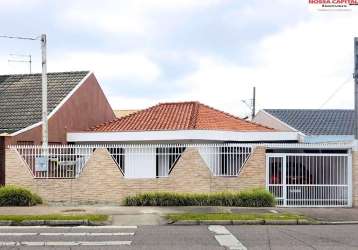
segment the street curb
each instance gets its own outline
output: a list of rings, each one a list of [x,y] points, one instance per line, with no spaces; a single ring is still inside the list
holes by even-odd
[[[169,224],[176,225],[199,225],[200,221],[190,220],[180,220],[182,221],[177,221]]]
[[[261,219],[257,219],[259,220],[232,220],[232,225],[261,225],[265,224],[265,221]]]
[[[358,224],[358,221],[321,221],[319,222],[318,223],[318,224],[323,225],[351,225]]]
[[[85,220],[25,220],[20,222],[12,221],[0,221],[0,227],[3,226],[53,226],[51,227],[61,226],[107,226],[112,224],[112,217],[108,217],[110,218],[106,221],[101,222]]]
[[[299,219],[297,220],[189,220],[177,221],[169,223],[167,224],[176,225],[341,225],[354,224],[358,224],[358,221],[333,221],[335,222],[327,221],[318,221],[303,219]]]
[[[298,224],[298,220],[297,219],[295,220],[265,220],[265,224],[268,225],[296,225]]]

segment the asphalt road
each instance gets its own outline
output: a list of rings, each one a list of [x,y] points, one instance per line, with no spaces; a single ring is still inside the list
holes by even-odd
[[[310,226],[306,225],[284,226],[251,226],[214,226],[210,228],[206,226],[151,226],[129,227],[110,227],[92,228],[88,227],[66,228],[28,228],[0,227],[0,249],[135,249],[158,250],[179,250],[203,249],[207,250],[216,249],[230,249],[227,247],[232,245],[233,249],[345,249],[358,249],[358,225],[342,225]]]

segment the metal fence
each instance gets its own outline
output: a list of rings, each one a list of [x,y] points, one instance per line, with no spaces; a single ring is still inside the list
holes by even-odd
[[[129,145],[117,144],[112,145],[55,145],[44,148],[40,146],[25,145],[10,146],[17,150],[27,164],[35,178],[75,178],[79,176],[95,149],[100,148],[107,149],[112,158],[125,177],[130,178],[144,178],[167,177],[181,157],[183,153],[186,149],[193,148],[197,150],[208,167],[214,176],[237,176],[252,152],[253,145],[243,144],[133,144]]]
[[[281,154],[267,154],[267,184],[269,191],[275,195],[278,205],[282,206],[305,207],[310,207],[314,206],[323,207],[334,207],[351,206],[351,201],[350,189],[351,187],[351,164],[349,154],[336,154],[332,153],[326,154],[298,154],[293,153]]]
[[[86,163],[94,151],[95,147],[87,146],[64,146],[60,145],[44,147],[40,146],[25,146],[23,145],[19,146],[11,146],[16,149],[26,163],[35,178],[77,178],[85,166]]]

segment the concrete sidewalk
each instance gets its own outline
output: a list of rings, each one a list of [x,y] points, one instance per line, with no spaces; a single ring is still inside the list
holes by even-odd
[[[115,206],[36,206],[34,207],[0,207],[0,214],[39,214],[74,213],[78,214],[82,213],[93,214],[106,214],[112,216],[114,225],[159,225],[166,224],[167,222],[164,216],[169,213],[270,213],[274,212],[283,213],[292,213],[301,214],[320,221],[358,221],[358,208],[248,208],[226,207],[150,207],[137,207]]]
[[[113,225],[161,225],[168,224],[165,215],[169,213],[184,213],[188,212],[199,213],[229,213],[231,208],[223,207],[137,207],[115,206],[47,206],[39,205],[41,206],[27,207],[0,207],[0,214],[35,215],[64,213],[72,214],[70,213],[79,214],[83,213],[92,214],[102,214],[111,215]]]

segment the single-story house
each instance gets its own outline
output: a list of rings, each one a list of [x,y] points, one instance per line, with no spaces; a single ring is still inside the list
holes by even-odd
[[[303,142],[312,143],[343,141],[350,141],[354,140],[354,110],[340,109],[263,109],[258,112],[253,120],[258,123],[271,127],[279,131],[285,131],[298,132],[302,137]]]
[[[274,194],[279,206],[347,207],[358,204],[358,154],[351,143],[301,143],[301,131],[279,131],[271,127],[241,119],[198,102],[182,102],[180,103],[162,103],[126,116],[100,123],[86,130],[81,129],[67,133],[67,140],[72,145],[62,146],[51,146],[47,152],[42,147],[17,145],[6,149],[6,162],[7,168],[6,183],[24,186],[39,193],[48,202],[70,202],[83,203],[94,202],[119,203],[126,195],[150,191],[203,192],[215,192],[228,190],[239,191],[244,189],[262,187],[267,189]],[[43,159],[46,152],[48,164],[42,165],[38,164],[38,159]]]
[[[67,135],[67,140],[72,143],[134,143],[184,143],[233,142],[296,142],[300,139],[297,133],[291,131],[283,132],[277,131],[269,127],[242,119],[227,113],[213,108],[198,102],[174,102],[170,103],[159,103],[159,104],[104,123],[93,127],[87,131],[69,132]]]
[[[110,120],[115,119],[115,115],[94,74],[88,71],[76,71],[72,72],[64,72],[48,73],[48,119],[49,145],[67,144],[66,136],[68,131],[85,130],[97,124]],[[18,74],[16,75],[0,75],[0,82],[0,183],[4,185],[5,171],[5,162],[4,149],[9,145],[37,145],[42,143],[42,103],[41,74]]]

